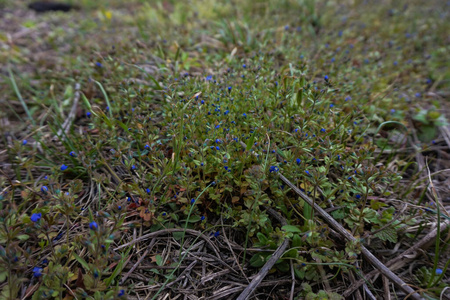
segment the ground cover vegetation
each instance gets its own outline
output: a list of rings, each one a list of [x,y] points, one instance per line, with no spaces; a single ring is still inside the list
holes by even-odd
[[[1,0],[0,29],[0,121],[0,273],[1,299],[340,299],[344,297],[378,299],[449,299],[450,223],[449,162],[450,133],[447,121],[449,114],[449,4],[444,1],[311,1],[307,0],[253,1],[116,1],[73,1],[76,7],[68,12],[37,13],[27,8],[28,2]]]

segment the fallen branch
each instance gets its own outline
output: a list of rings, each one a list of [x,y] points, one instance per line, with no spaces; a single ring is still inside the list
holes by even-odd
[[[280,179],[286,184],[295,192],[306,202],[317,211],[318,214],[325,219],[328,224],[335,230],[343,236],[350,241],[356,241],[355,237],[351,234],[340,224],[333,218],[323,209],[317,204],[310,199],[307,195],[302,192],[285,177],[281,174],[279,174]],[[361,251],[365,258],[376,268],[383,274],[393,282],[402,290],[406,293],[413,299],[422,299],[422,297],[409,286],[375,257],[368,249],[361,245]]]
[[[246,300],[250,295],[259,285],[273,266],[283,254],[289,243],[289,239],[285,238],[282,244],[278,248],[272,255],[252,281],[244,290],[239,296],[236,300]],[[287,224],[286,220],[279,215],[276,211],[268,207],[264,207],[270,214],[280,222],[283,226]]]

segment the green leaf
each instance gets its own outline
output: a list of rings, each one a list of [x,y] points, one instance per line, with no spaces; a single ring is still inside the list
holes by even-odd
[[[303,267],[301,270],[294,268],[294,273],[297,278],[301,280],[304,279],[305,275],[305,270]]]
[[[254,141],[256,132],[255,130],[250,138],[247,142],[246,147],[246,151],[249,151],[254,143]]]
[[[114,270],[111,275],[111,276],[106,279],[105,282],[106,287],[109,287],[115,278],[116,277],[121,273],[123,266],[124,263],[126,259],[124,258],[128,257],[128,255],[132,247],[129,247],[126,253],[124,254],[122,254],[122,256],[119,262]]]
[[[284,260],[280,261],[282,262],[276,264],[276,268],[282,272],[285,273],[289,271],[290,267],[288,261]]]
[[[22,241],[28,240],[29,239],[29,235],[23,234],[22,235],[18,235],[17,238]]]
[[[184,236],[185,233],[182,231],[178,231],[180,232],[173,232],[172,234],[174,239],[178,240],[177,241],[181,240]]]
[[[190,216],[190,218],[188,220],[189,223],[195,223],[200,221],[201,219],[201,217],[197,215],[193,215],[195,216]]]
[[[258,241],[259,239],[260,244],[265,245],[267,244],[268,240],[267,238],[263,233],[259,232],[257,234]]]
[[[286,225],[281,228],[281,229],[287,232],[292,232],[292,233],[296,232],[299,233],[303,232],[297,227],[292,225]]]
[[[300,236],[297,234],[296,233],[293,237],[292,242],[292,247],[297,248],[295,247],[300,247],[302,245],[302,241]]]
[[[4,271],[0,273],[0,282],[1,282],[5,281],[8,275],[8,271]]]
[[[89,271],[90,269],[88,264],[84,259],[74,252],[73,255],[76,260],[82,265],[85,270],[85,271]]]
[[[297,258],[298,254],[298,249],[291,249],[284,253],[285,254],[281,257],[286,258]]]
[[[331,215],[332,215],[334,219],[338,220],[343,219],[346,215],[345,211],[342,209],[338,209],[340,210],[337,210],[331,213]]]
[[[266,263],[267,259],[268,256],[265,255],[261,253],[260,253],[253,255],[251,259],[250,260],[250,265],[254,267],[261,267]]]
[[[308,220],[312,220],[313,218],[313,210],[311,206],[309,204],[305,203],[304,208],[304,217]]]
[[[393,243],[397,243],[398,239],[398,236],[396,231],[394,228],[388,227],[377,233],[374,236],[381,239],[383,241],[389,241]]]
[[[432,141],[437,135],[437,129],[435,126],[431,125],[429,126],[421,126],[419,131],[418,136],[419,140],[425,143],[428,143]]]
[[[164,264],[163,261],[162,256],[158,254],[158,255],[155,256],[156,263],[158,266],[162,266]]]

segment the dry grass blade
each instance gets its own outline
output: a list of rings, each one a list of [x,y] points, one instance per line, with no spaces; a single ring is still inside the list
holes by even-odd
[[[55,141],[62,137],[63,139],[67,136],[70,129],[70,127],[74,120],[75,119],[79,101],[80,97],[80,89],[81,87],[79,83],[75,83],[75,90],[73,104],[68,116],[61,127],[53,138],[53,141]]]

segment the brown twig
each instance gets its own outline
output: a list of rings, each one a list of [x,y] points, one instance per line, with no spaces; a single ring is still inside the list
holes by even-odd
[[[393,259],[387,262],[386,266],[394,270],[399,268],[410,261],[417,257],[415,256],[417,255],[411,256],[411,254],[416,254],[417,250],[421,248],[436,238],[437,232],[437,228],[430,232],[419,241],[411,247]],[[369,280],[375,276],[379,275],[380,271],[377,269],[366,274],[365,278],[358,281],[350,286],[343,294],[344,297],[348,297],[367,280]],[[445,221],[441,223],[440,231],[446,230],[446,227],[450,225],[450,221]],[[401,265],[393,266],[405,259]]]
[[[327,223],[348,240],[356,242],[357,241],[354,236],[349,233],[346,229],[333,218],[323,209],[318,205],[312,201],[309,197],[302,192],[293,184],[285,177],[281,174],[279,174],[280,179],[285,183],[295,192],[306,202],[315,209],[318,214],[325,219]],[[368,249],[361,245],[361,251],[365,258],[375,267],[383,274],[387,277],[393,282],[402,290],[411,296],[412,299],[421,299],[423,298],[408,285],[376,258]]]
[[[121,284],[123,284],[131,273],[135,270],[142,261],[147,255],[149,251],[154,245],[156,243],[156,239],[154,238],[153,238],[150,244],[147,249],[146,249],[144,253],[137,261],[133,266],[121,280]]]
[[[273,266],[283,254],[289,243],[289,239],[285,238],[283,242],[273,254],[270,258],[261,269],[251,282],[238,297],[237,300],[246,300],[261,282]],[[287,225],[286,220],[279,215],[276,211],[268,207],[265,207],[266,210],[283,225]]]

